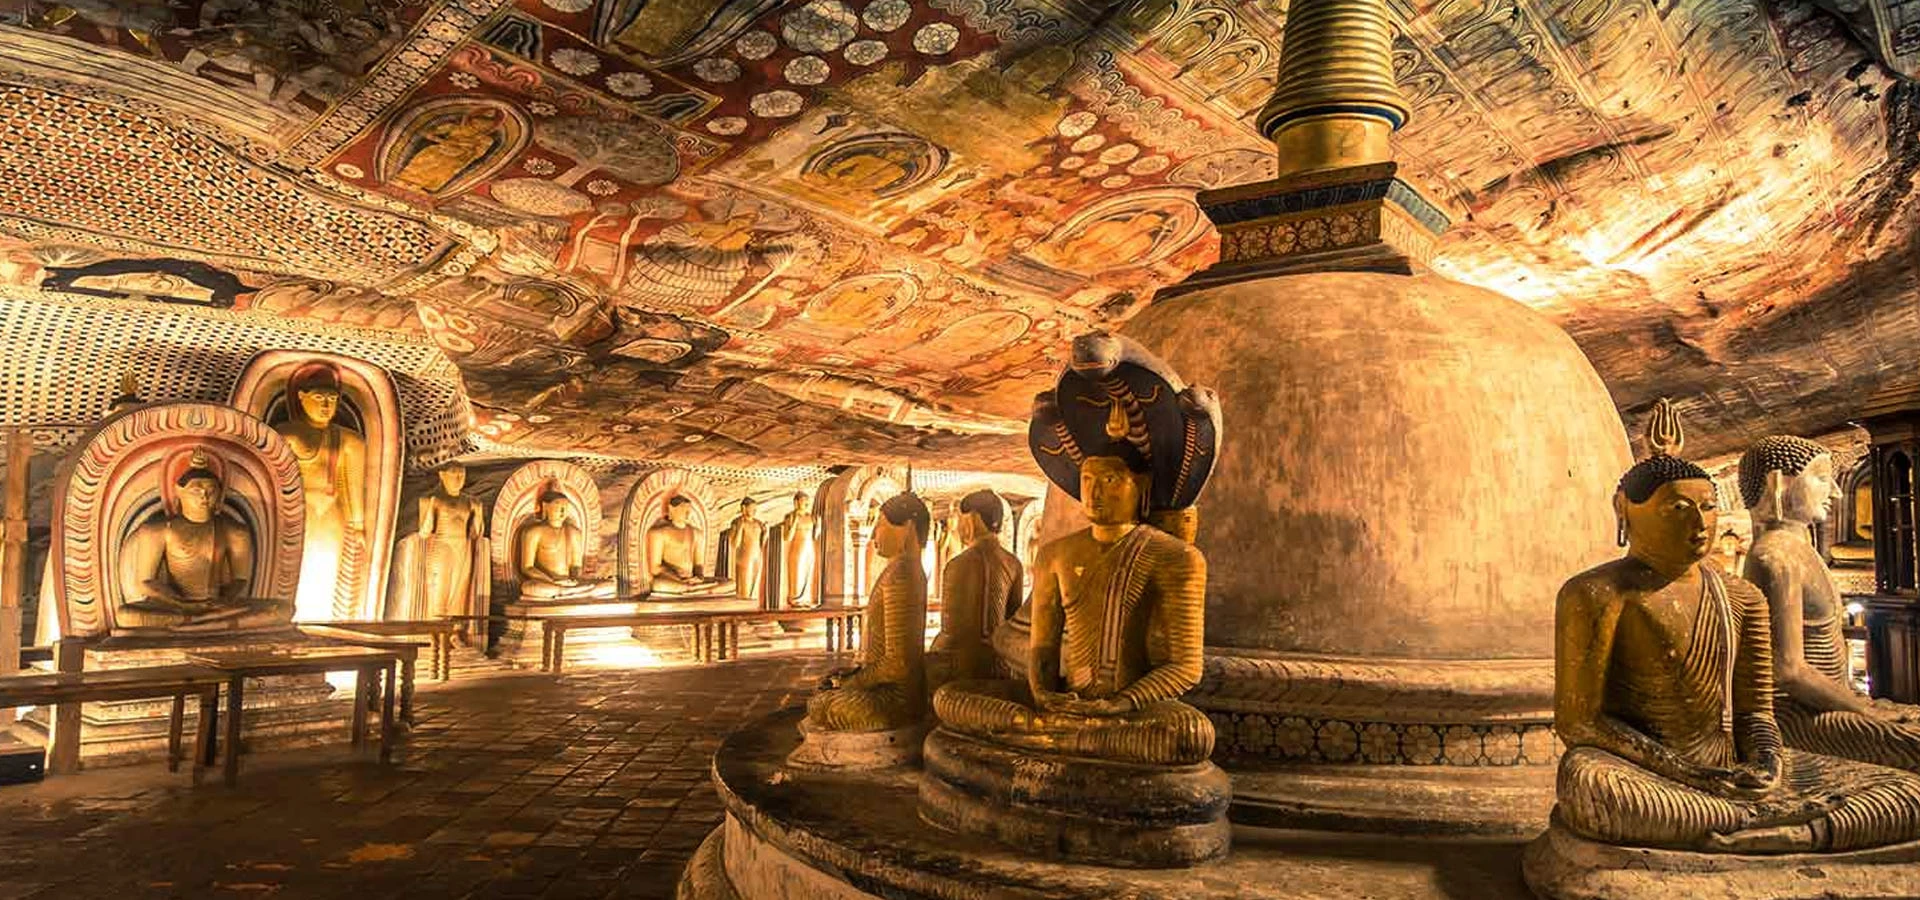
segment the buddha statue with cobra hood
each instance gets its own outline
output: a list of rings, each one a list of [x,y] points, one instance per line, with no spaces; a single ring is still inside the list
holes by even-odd
[[[1834,485],[1833,458],[1825,446],[1795,436],[1770,436],[1752,445],[1739,462],[1739,490],[1753,520],[1755,537],[1744,567],[1744,576],[1766,595],[1772,625],[1775,716],[1787,747],[1920,772],[1920,708],[1871,699],[1853,686],[1844,631],[1844,603],[1823,558],[1812,542],[1812,529],[1827,518]]]
[[[1037,397],[1029,436],[1035,459],[1050,480],[1081,502],[1092,525],[1042,546],[1036,559],[1027,681],[956,681],[943,686],[933,696],[939,727],[926,741],[927,773],[921,784],[921,815],[933,824],[1075,859],[1127,866],[1172,867],[1191,865],[1226,853],[1226,777],[1208,761],[1215,736],[1207,716],[1178,700],[1202,675],[1206,560],[1192,544],[1195,502],[1213,467],[1220,427],[1218,408],[1207,388],[1185,387],[1171,370],[1129,339],[1096,332],[1074,341],[1072,361],[1054,389]],[[1028,783],[1034,757],[1054,764],[1054,776]]]
[[[1679,457],[1681,433],[1677,417],[1664,399],[1654,410],[1647,438],[1652,455],[1625,473],[1613,501],[1626,556],[1577,575],[1564,585],[1556,605],[1555,729],[1567,748],[1559,769],[1553,829],[1529,850],[1525,874],[1537,893],[1549,897],[1608,895],[1590,880],[1606,846],[1684,851],[1660,856],[1639,852],[1616,866],[1615,876],[1668,866],[1678,871],[1704,871],[1715,855],[1844,854],[1920,839],[1920,779],[1907,772],[1786,747],[1775,717],[1773,634],[1767,599],[1757,588],[1705,561],[1713,546],[1718,518],[1715,486],[1704,469]]]

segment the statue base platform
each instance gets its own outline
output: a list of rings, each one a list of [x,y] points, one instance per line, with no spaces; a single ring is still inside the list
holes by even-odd
[[[987,837],[1043,856],[1120,867],[1165,868],[1187,867],[1226,855],[1231,840],[1227,812],[1232,787],[1226,774],[1211,763],[1180,766],[1151,766],[1047,754],[995,745],[941,728],[929,735],[924,748],[926,770],[919,787],[919,815],[931,824],[957,832]]]
[[[249,680],[245,694],[245,740],[250,749],[302,747],[347,741],[351,711],[351,691],[334,700],[335,688],[319,674]],[[171,698],[162,697],[144,700],[81,704],[80,759],[82,766],[100,767],[148,762],[166,757]],[[83,649],[82,671],[96,671],[186,663],[189,652],[245,652],[285,648],[292,645],[333,643],[290,630],[230,636],[109,637]],[[26,726],[50,741],[51,709],[38,708],[24,718]],[[191,734],[198,717],[197,705],[189,703],[186,730]]]
[[[793,708],[757,721],[730,736],[714,755],[713,776],[726,810],[726,821],[712,832],[681,875],[680,900],[919,900],[990,897],[1000,900],[1311,900],[1353,896],[1358,884],[1370,900],[1418,900],[1466,896],[1480,900],[1532,900],[1518,875],[1522,840],[1309,832],[1233,826],[1231,855],[1187,869],[1137,869],[1037,859],[1028,852],[984,837],[939,829],[921,819],[916,808],[923,773],[907,768],[865,771],[809,771],[786,766],[785,759],[802,740],[796,726],[804,711]],[[1114,791],[1131,791],[1131,783],[1110,785]]]
[[[1548,900],[1666,900],[1706,900],[1712,898],[1740,898],[1744,900],[1794,900],[1842,897],[1858,900],[1920,897],[1920,841],[1848,853],[1760,855],[1713,854],[1608,845],[1582,838],[1556,822],[1526,849],[1523,865],[1525,882],[1537,895]]]
[[[926,722],[892,730],[857,732],[814,729],[804,718],[796,725],[803,741],[787,758],[787,764],[796,768],[826,771],[869,770],[912,766],[920,763],[922,743],[930,727]]]

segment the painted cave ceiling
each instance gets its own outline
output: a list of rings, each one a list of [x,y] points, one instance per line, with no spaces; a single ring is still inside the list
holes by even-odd
[[[0,0],[0,284],[242,309],[427,336],[461,367],[485,439],[531,448],[735,464],[906,459],[982,469],[1021,465],[1025,414],[1075,332],[1124,321],[1161,288],[1212,262],[1218,245],[1194,192],[1267,177],[1272,152],[1250,123],[1270,92],[1286,5],[1278,0],[469,0],[68,0],[63,4]],[[1867,392],[1903,376],[1920,342],[1910,190],[1920,159],[1920,3],[1876,0],[1835,13],[1800,0],[1395,0],[1397,76],[1416,112],[1395,142],[1404,173],[1454,216],[1435,268],[1538,307],[1562,322],[1594,360],[1630,420],[1662,393],[1679,398],[1702,454],[1728,449],[1769,430],[1816,432],[1842,424]]]

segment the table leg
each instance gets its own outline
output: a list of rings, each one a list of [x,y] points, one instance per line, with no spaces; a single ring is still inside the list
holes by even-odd
[[[727,624],[730,634],[730,638],[729,642],[734,660],[738,659],[740,654],[740,622],[731,622]]]
[[[452,637],[451,633],[435,632],[432,636],[432,653],[430,677],[442,682],[449,680],[450,676],[450,661]]]
[[[168,760],[168,772],[173,773],[177,772],[182,758],[182,750],[186,694],[182,692],[174,695],[172,702],[169,724]]]
[[[553,635],[553,659],[552,670],[555,674],[559,674],[563,671],[565,655],[565,644],[567,633],[566,627],[561,627],[554,630]]]
[[[364,747],[367,731],[368,707],[374,699],[372,692],[378,687],[371,683],[378,670],[362,667],[357,671],[350,729],[352,749],[359,750]]]
[[[199,718],[197,722],[191,775],[193,785],[197,787],[203,783],[206,768],[211,763],[216,722],[218,717],[218,686],[206,687],[201,693],[199,703]]]
[[[397,666],[390,662],[385,667],[386,680],[382,708],[379,760],[382,765],[391,763],[392,747],[396,733],[397,719],[395,712]]]
[[[399,719],[410,728],[415,724],[413,710],[413,698],[416,674],[417,650],[409,650],[403,654],[400,666],[401,679],[399,701],[400,706]]]
[[[244,678],[237,675],[230,679],[228,685],[226,735],[226,753],[224,777],[225,783],[229,786],[237,785],[240,765],[241,748],[242,714],[244,698]]]
[[[542,622],[542,631],[541,662],[540,667],[541,671],[551,671],[552,645],[554,638],[554,633],[549,623]]]

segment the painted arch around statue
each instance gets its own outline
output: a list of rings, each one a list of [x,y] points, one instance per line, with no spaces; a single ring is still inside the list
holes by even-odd
[[[516,597],[519,580],[514,558],[520,532],[538,513],[538,498],[547,491],[554,490],[568,498],[571,520],[580,528],[584,551],[583,577],[598,577],[596,561],[598,555],[601,508],[600,490],[592,475],[581,466],[561,460],[545,459],[526,463],[509,475],[496,497],[491,513],[489,536],[495,597]]]
[[[266,423],[231,406],[201,402],[168,402],[132,408],[106,418],[60,466],[56,474],[52,518],[53,590],[61,637],[99,637],[114,630],[113,607],[119,599],[118,570],[122,545],[134,529],[164,512],[163,475],[181,454],[201,449],[216,461],[224,479],[224,512],[249,529],[255,547],[251,585],[255,596],[291,601],[299,583],[304,537],[304,499],[299,469],[290,445]]]
[[[333,618],[348,620],[380,619],[385,607],[392,552],[396,543],[405,455],[405,428],[397,385],[387,369],[366,360],[340,354],[305,350],[274,349],[257,353],[244,367],[231,394],[231,405],[275,427],[292,413],[286,407],[285,395],[288,378],[302,366],[316,361],[330,364],[339,374],[342,401],[335,421],[359,433],[366,445],[366,469],[363,490],[366,568],[357,588],[336,587]]]
[[[642,595],[651,590],[651,573],[646,570],[645,538],[647,531],[665,517],[667,504],[675,497],[687,497],[694,508],[688,520],[698,536],[702,557],[710,562],[716,558],[715,536],[718,529],[718,505],[712,486],[706,479],[691,471],[676,467],[661,469],[648,473],[635,484],[622,508],[617,545],[617,570],[622,595]]]

